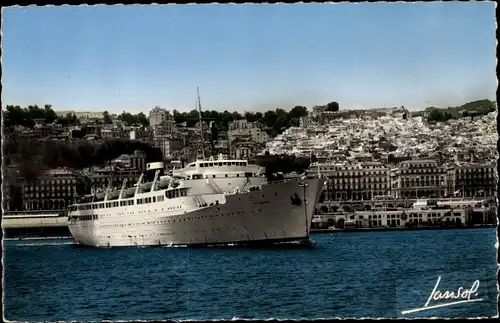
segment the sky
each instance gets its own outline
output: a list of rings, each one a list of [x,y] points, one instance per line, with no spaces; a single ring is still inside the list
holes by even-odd
[[[362,109],[403,106],[412,110],[420,110],[428,106],[447,107],[485,98],[494,100],[497,85],[496,72],[495,4],[491,2],[414,3],[277,4],[215,5],[16,7],[4,8],[2,16],[2,105],[13,104],[22,106],[51,104],[54,110],[100,111],[137,113],[146,112],[157,106],[171,110],[188,111],[195,108],[199,86],[202,110],[261,111],[279,108],[290,109],[299,104],[309,108],[336,100],[342,109]]]

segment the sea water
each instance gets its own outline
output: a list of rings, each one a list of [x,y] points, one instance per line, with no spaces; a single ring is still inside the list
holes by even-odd
[[[497,314],[496,255],[496,228],[462,230],[381,232],[325,233],[312,235],[317,245],[310,248],[171,248],[165,247],[97,249],[75,247],[72,240],[50,240],[4,241],[4,315],[7,320],[38,321],[74,320],[85,321],[99,320],[218,319],[244,318],[253,319],[292,319],[384,317],[490,317]],[[428,306],[453,302],[472,298],[476,300],[403,314],[407,310],[424,307],[439,280],[437,290],[453,292],[466,298],[446,299],[432,299]],[[480,283],[471,296],[463,291],[470,290],[476,280]]]

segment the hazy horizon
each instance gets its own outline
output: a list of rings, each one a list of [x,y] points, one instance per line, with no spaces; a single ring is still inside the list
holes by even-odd
[[[260,5],[194,5],[11,7],[3,9],[2,68],[2,104],[23,106],[51,104],[55,111],[97,111],[146,113],[156,106],[181,112],[193,110],[196,103],[196,87],[200,86],[202,110],[233,111],[264,111],[279,108],[288,110],[300,104],[309,108],[336,100],[342,110],[355,109],[387,108],[404,106],[410,110],[422,110],[429,106],[441,107],[456,106],[482,99],[496,100],[496,41],[495,4],[491,2],[437,3],[393,3]]]

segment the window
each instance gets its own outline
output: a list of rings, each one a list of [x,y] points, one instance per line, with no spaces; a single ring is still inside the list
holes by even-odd
[[[156,197],[151,198],[154,200],[152,200],[154,204],[156,201]]]

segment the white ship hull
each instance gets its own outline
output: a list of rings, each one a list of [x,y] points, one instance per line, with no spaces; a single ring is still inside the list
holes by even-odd
[[[193,201],[196,196],[188,196],[160,203],[119,207],[113,209],[87,210],[87,215],[95,211],[99,219],[83,221],[79,220],[70,221],[69,228],[76,242],[81,245],[99,247],[164,245],[204,245],[265,243],[308,239],[315,205],[324,186],[323,179],[306,179],[307,185],[304,189],[299,180],[291,180],[263,185],[261,190],[229,195],[219,194],[201,196],[207,203],[219,201],[218,205],[199,208]],[[296,195],[301,199],[300,205],[292,204],[292,197]],[[171,203],[176,200],[177,205],[169,206],[163,203]],[[84,214],[77,210],[73,215]],[[100,211],[106,214],[98,215]]]

